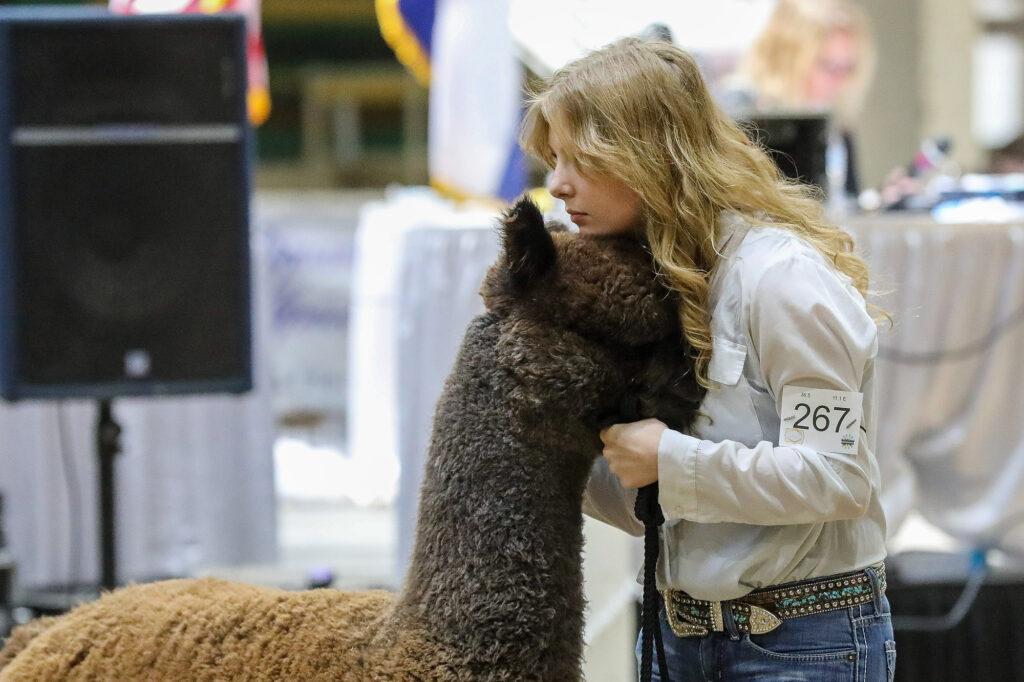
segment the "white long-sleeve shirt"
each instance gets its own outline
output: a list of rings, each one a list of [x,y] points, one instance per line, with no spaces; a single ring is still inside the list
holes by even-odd
[[[711,284],[710,301],[713,347],[709,373],[712,383],[699,410],[709,418],[699,418],[691,435],[665,430],[658,451],[659,500],[667,521],[661,529],[658,586],[680,589],[699,599],[722,600],[737,598],[757,588],[859,569],[885,558],[885,517],[879,501],[880,477],[875,455],[874,369],[878,330],[853,282],[833,268],[815,248],[791,231],[764,225],[752,225],[736,214],[726,213],[720,221],[719,238],[725,255]],[[862,431],[856,453],[836,454],[799,446],[778,445],[782,391],[788,385],[863,393]],[[593,467],[584,498],[584,513],[638,536],[644,528],[632,513],[637,490],[623,488],[600,456]]]

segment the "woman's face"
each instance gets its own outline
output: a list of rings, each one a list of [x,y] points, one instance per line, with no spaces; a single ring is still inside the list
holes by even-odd
[[[833,30],[826,38],[808,74],[805,84],[805,99],[808,106],[828,108],[836,103],[856,72],[859,55],[859,44],[855,35],[847,30]]]
[[[581,234],[594,236],[623,234],[641,230],[640,196],[617,178],[606,176],[583,175],[578,168],[561,153],[564,147],[555,129],[549,130],[549,144],[555,159],[555,165],[547,184],[551,194],[564,202],[571,219],[579,228]]]

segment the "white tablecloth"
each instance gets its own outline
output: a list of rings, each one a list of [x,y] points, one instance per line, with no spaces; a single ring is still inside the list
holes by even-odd
[[[1024,401],[1019,396],[1024,377],[1024,341],[1024,224],[936,224],[927,217],[891,216],[850,220],[848,227],[867,254],[874,278],[873,287],[886,292],[878,302],[895,316],[895,329],[880,335],[880,358],[877,368],[879,399],[878,457],[883,470],[884,502],[892,531],[914,506],[926,519],[954,537],[972,545],[993,543],[1003,533],[1002,524],[1024,511]],[[1024,528],[1018,528],[1002,541],[1018,550],[1024,547]]]

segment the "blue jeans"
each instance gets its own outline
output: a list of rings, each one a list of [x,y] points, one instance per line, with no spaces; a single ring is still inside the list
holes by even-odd
[[[896,652],[888,599],[876,595],[874,601],[845,609],[784,620],[776,630],[763,635],[749,635],[738,632],[730,621],[726,623],[728,632],[699,637],[678,638],[672,631],[665,618],[664,605],[659,601],[659,616],[671,682],[709,681],[745,681],[886,682],[894,679]],[[655,649],[652,680],[661,681]],[[639,670],[641,641],[638,637],[636,652]]]

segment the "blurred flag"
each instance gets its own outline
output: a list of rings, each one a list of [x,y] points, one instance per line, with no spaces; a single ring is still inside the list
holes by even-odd
[[[245,15],[247,32],[248,108],[249,118],[253,125],[258,126],[265,122],[269,115],[271,107],[267,61],[261,30],[260,11],[260,0],[109,0],[109,8],[112,12],[120,14],[187,13],[206,13],[235,12]]]
[[[516,140],[522,113],[522,71],[516,56],[508,22],[509,0],[377,0],[377,12],[382,34],[401,62],[430,90],[428,158],[431,185],[444,194],[456,198],[513,199],[525,189],[526,163]]]
[[[397,58],[416,78],[424,87],[428,87],[430,82],[430,59],[433,27],[439,0],[376,0],[376,11],[382,36],[395,53]]]

